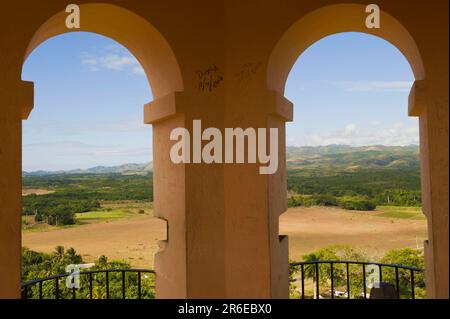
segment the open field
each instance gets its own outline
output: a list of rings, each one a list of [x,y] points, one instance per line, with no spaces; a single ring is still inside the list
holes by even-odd
[[[421,208],[417,207],[406,207],[386,206],[382,206],[376,210],[382,212],[376,216],[389,218],[410,219],[424,220],[426,219],[421,210]]]
[[[33,194],[38,195],[40,195],[51,194],[55,192],[54,190],[45,189],[33,188],[23,188],[22,191],[22,195],[25,196]]]
[[[22,216],[22,231],[27,232],[41,232],[78,227],[82,225],[91,224],[101,222],[107,222],[119,219],[132,218],[138,215],[152,215],[152,203],[144,201],[103,201],[101,210],[75,214],[77,219],[77,223],[73,225],[64,225],[52,226],[44,222],[36,223],[33,215]]]
[[[348,211],[336,208],[314,207],[310,208],[292,208],[280,217],[280,233],[289,235],[290,259],[300,260],[302,255],[323,247],[336,244],[346,244],[363,249],[375,257],[383,255],[387,250],[399,248],[422,246],[423,240],[427,237],[426,222],[418,209],[391,207],[381,207],[378,211],[366,212]],[[143,203],[121,202],[107,204],[111,211],[87,213],[84,224],[73,227],[57,229],[48,229],[44,231],[24,231],[22,236],[24,246],[37,251],[50,252],[58,245],[75,248],[87,262],[92,261],[103,254],[112,259],[126,259],[135,267],[153,268],[153,257],[158,248],[157,241],[166,239],[166,226],[164,221],[153,218],[150,206],[146,206],[142,215],[137,212],[142,209]],[[99,217],[104,212],[104,218]],[[411,214],[406,218],[405,213]]]
[[[110,220],[67,228],[36,232],[23,232],[22,238],[23,240],[22,245],[31,249],[42,252],[50,252],[54,250],[57,245],[74,248],[82,255],[84,260],[88,262],[92,262],[100,256],[105,254],[110,260],[119,259],[128,260],[134,267],[144,267],[149,268],[153,266],[153,255],[158,249],[157,242],[166,238],[166,227],[164,221],[154,218],[150,215],[135,215],[131,217],[112,221]]]
[[[382,256],[388,250],[407,247],[414,248],[423,246],[423,241],[427,238],[426,221],[417,210],[412,218],[389,218],[385,215],[390,211],[389,207],[386,213],[381,207],[378,211],[364,212],[348,211],[337,208],[314,207],[310,208],[292,208],[280,217],[280,233],[289,235],[289,241],[290,259],[300,260],[302,255],[330,245],[341,244],[347,244],[362,249],[374,257]]]

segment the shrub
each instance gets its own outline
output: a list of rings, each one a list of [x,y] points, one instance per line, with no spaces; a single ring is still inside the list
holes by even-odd
[[[339,206],[345,209],[350,210],[370,211],[376,209],[376,204],[372,201],[368,199],[364,198],[356,197],[344,197],[339,199]]]

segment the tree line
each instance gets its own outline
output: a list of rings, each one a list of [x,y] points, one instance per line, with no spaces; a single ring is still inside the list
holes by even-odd
[[[418,170],[414,169],[364,169],[353,172],[336,172],[332,173],[328,172],[324,173],[316,170],[302,169],[298,170],[288,170],[287,175],[287,184],[289,192],[299,195],[292,199],[287,203],[291,206],[302,206],[321,205],[340,206],[349,209],[360,209],[360,206],[366,210],[372,206],[384,205],[397,206],[421,206],[421,194],[420,175]]]

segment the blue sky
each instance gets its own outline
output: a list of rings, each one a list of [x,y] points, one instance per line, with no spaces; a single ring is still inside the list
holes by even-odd
[[[98,35],[87,33],[70,33],[50,39],[36,48],[24,65],[22,79],[35,82],[35,106],[28,120],[23,122],[23,169],[27,171],[84,168],[100,165],[119,165],[125,163],[143,163],[151,160],[151,127],[142,123],[143,105],[152,100],[151,89],[140,65],[126,49],[112,40]],[[287,144],[296,146],[337,144],[366,145],[378,144],[391,145],[418,144],[418,121],[407,117],[407,99],[413,76],[407,61],[397,49],[385,41],[372,36],[355,33],[345,33],[328,37],[314,44],[302,54],[290,73],[285,94],[295,105],[295,121],[287,125]]]

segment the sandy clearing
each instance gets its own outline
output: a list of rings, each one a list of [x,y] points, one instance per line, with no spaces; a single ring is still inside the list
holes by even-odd
[[[56,191],[45,189],[39,189],[27,188],[29,189],[23,188],[22,191],[22,195],[25,196],[33,194],[38,195],[44,195],[53,193]]]
[[[80,253],[86,261],[90,262],[102,255],[106,255],[109,259],[124,259],[130,261],[134,267],[153,267],[153,260],[154,254],[158,249],[158,241],[166,239],[166,227],[164,221],[148,216],[135,216],[137,217],[120,220],[98,223],[63,229],[41,232],[24,232],[22,235],[22,245],[37,251],[50,252],[58,245],[75,248]]]
[[[280,217],[280,233],[289,235],[290,258],[299,260],[303,254],[334,244],[347,244],[365,250],[369,254],[375,256],[382,256],[387,250],[408,247],[415,248],[417,244],[422,247],[424,241],[427,237],[426,220],[396,219],[378,217],[372,212],[352,212],[336,208],[312,207],[314,208],[292,208]]]

